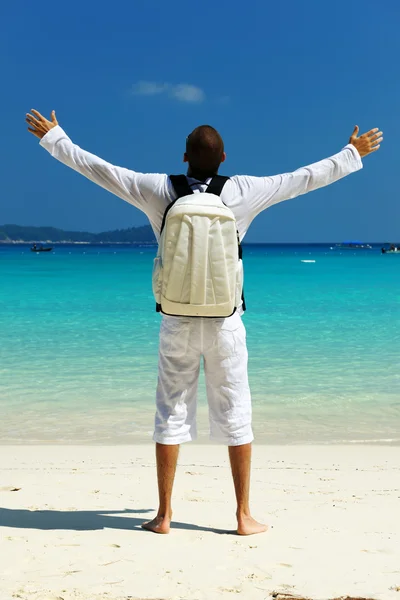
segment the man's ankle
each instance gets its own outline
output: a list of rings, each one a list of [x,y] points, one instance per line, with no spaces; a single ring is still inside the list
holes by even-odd
[[[166,510],[159,510],[157,514],[158,519],[159,518],[171,520],[172,518],[172,510],[170,509]]]
[[[236,515],[237,519],[251,517],[250,509],[247,505],[247,507],[243,507],[237,508]]]

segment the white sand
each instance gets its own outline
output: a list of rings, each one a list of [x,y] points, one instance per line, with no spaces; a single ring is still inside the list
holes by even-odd
[[[252,501],[254,516],[269,523],[271,530],[265,534],[245,538],[224,533],[234,527],[234,497],[225,448],[189,445],[182,448],[174,496],[175,527],[169,536],[160,536],[141,530],[138,524],[155,513],[156,495],[153,445],[127,447],[5,446],[0,447],[0,566],[0,600],[22,599],[45,600],[57,598],[86,600],[134,598],[205,600],[240,597],[250,600],[270,599],[273,591],[302,594],[317,600],[347,595],[400,600],[400,519],[400,447],[290,447],[254,446]]]

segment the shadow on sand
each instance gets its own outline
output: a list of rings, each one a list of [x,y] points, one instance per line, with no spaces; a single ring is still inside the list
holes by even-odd
[[[125,509],[117,511],[110,510],[96,511],[72,511],[40,510],[32,511],[24,509],[14,509],[0,508],[0,527],[5,527],[25,529],[90,531],[108,528],[112,529],[146,531],[141,528],[141,524],[146,520],[145,516],[141,518],[130,516],[136,514],[145,515],[154,509]],[[237,534],[232,531],[200,526],[192,524],[173,521],[172,528],[221,534]]]

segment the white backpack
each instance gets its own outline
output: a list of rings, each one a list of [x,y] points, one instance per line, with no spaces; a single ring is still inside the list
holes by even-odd
[[[185,176],[169,176],[178,198],[168,206],[163,219],[158,250],[153,269],[153,291],[157,305],[157,311],[174,316],[207,317],[227,317],[233,314],[242,301],[243,271],[240,246],[235,217],[232,212],[221,200],[219,196],[228,177],[214,176],[205,193],[193,193]]]

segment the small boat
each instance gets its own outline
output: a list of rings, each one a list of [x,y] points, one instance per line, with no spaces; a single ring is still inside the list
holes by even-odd
[[[37,246],[35,243],[31,248],[31,252],[37,252],[35,253],[42,252],[48,252],[52,250],[54,248],[50,247],[44,247],[41,245]]]
[[[400,244],[396,245],[391,243],[389,248],[386,248],[382,247],[381,249],[381,253],[384,254],[399,254],[400,256]]]
[[[358,241],[347,241],[349,242],[344,242],[340,244],[336,244],[336,247],[342,249],[352,250],[357,249],[372,249],[372,247],[370,244]]]

